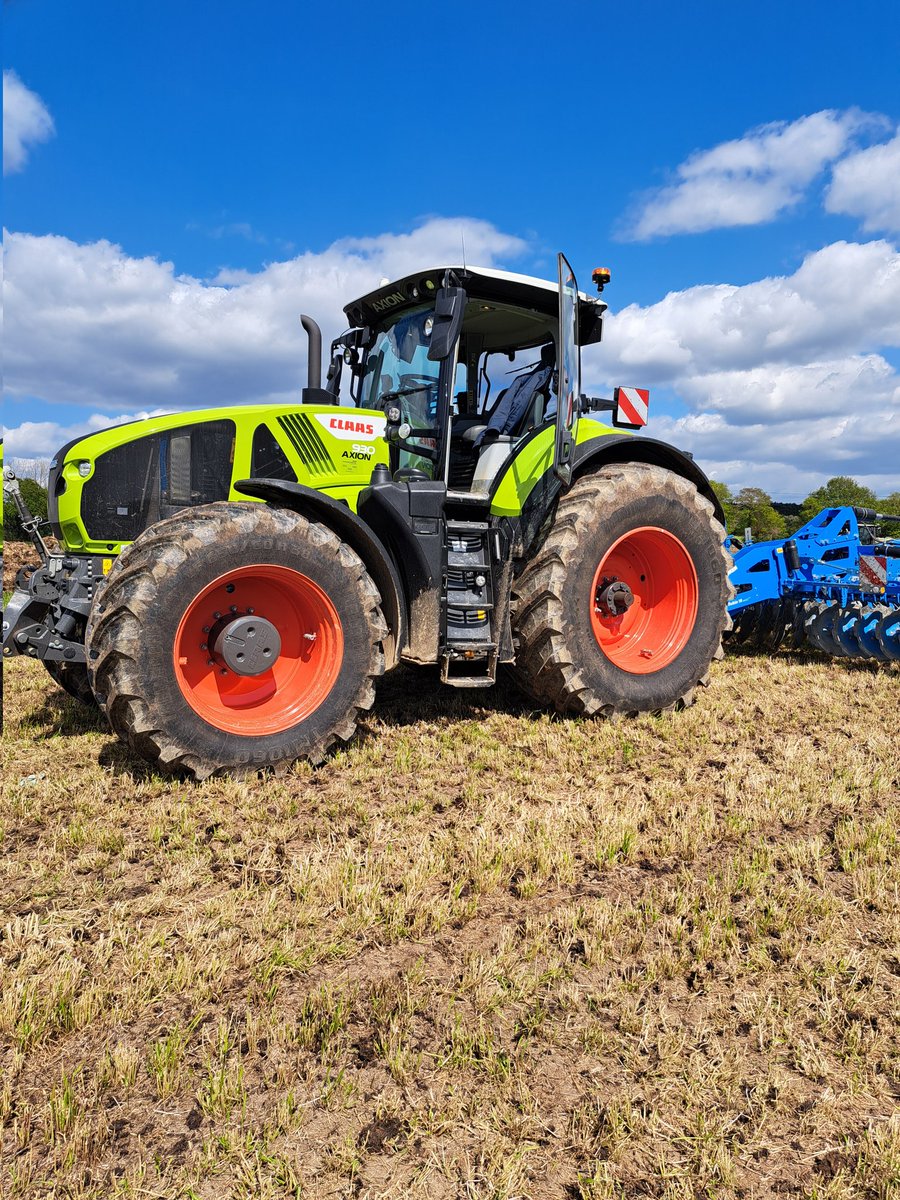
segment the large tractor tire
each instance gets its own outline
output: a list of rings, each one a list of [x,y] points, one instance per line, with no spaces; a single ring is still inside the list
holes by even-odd
[[[290,511],[247,502],[211,504],[182,512],[149,528],[122,555],[96,598],[88,624],[86,644],[91,685],[114,731],[144,758],[163,771],[205,778],[214,774],[244,775],[286,766],[301,757],[319,763],[334,745],[353,736],[359,714],[374,703],[374,679],[385,671],[382,641],[387,633],[378,592],[359,557],[331,529]]]
[[[86,665],[82,663],[69,663],[62,661],[43,660],[45,668],[53,680],[71,696],[86,706],[96,707],[97,702],[92,691]]]
[[[515,582],[513,593],[513,627],[518,646],[514,674],[524,691],[535,700],[566,713],[603,716],[659,712],[692,704],[696,685],[707,683],[711,662],[722,656],[721,639],[727,625],[728,571],[732,561],[723,546],[724,532],[711,505],[690,482],[668,470],[643,464],[608,465],[576,481],[561,500],[541,546]]]

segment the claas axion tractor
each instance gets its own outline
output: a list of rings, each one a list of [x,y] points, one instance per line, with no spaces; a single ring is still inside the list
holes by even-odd
[[[37,656],[64,687],[101,705],[114,731],[159,769],[195,775],[254,772],[305,758],[315,762],[354,733],[360,714],[372,706],[376,678],[402,661],[437,665],[444,684],[467,688],[491,685],[503,663],[538,704],[585,716],[658,712],[689,704],[720,651],[729,590],[722,512],[705,475],[687,454],[634,432],[646,422],[647,392],[619,387],[611,401],[581,395],[580,348],[600,341],[606,303],[579,292],[572,269],[560,254],[557,283],[486,269],[451,267],[416,272],[346,305],[350,329],[333,343],[324,387],[321,382],[321,334],[309,317],[309,379],[299,404],[207,410],[118,427],[64,446],[53,462],[49,484],[52,528],[64,549],[48,554],[33,524],[43,563],[22,575],[4,616],[4,653]],[[339,404],[343,377],[353,403]],[[609,272],[593,273],[601,292]]]

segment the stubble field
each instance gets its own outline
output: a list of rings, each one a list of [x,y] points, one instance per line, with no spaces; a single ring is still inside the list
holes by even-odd
[[[734,654],[717,666],[696,707],[676,715],[615,724],[561,719],[534,710],[507,686],[490,693],[439,691],[432,672],[403,669],[386,678],[361,738],[317,771],[301,765],[282,779],[173,783],[154,776],[33,662],[6,663],[0,958],[0,1117],[3,1133],[0,1194],[12,1197],[420,1197],[477,1200],[626,1197],[897,1197],[900,1175],[900,671],[801,656]]]

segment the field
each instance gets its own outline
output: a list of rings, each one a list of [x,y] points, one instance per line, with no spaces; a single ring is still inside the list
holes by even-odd
[[[597,1200],[602,1197],[898,1197],[900,1175],[900,671],[801,656],[734,654],[718,665],[696,707],[679,714],[616,724],[560,719],[532,710],[510,687],[482,693],[437,690],[432,672],[403,669],[386,678],[361,738],[317,771],[301,765],[285,778],[175,785],[152,775],[31,661],[7,663],[0,893],[2,1196],[254,1198],[394,1197]]]

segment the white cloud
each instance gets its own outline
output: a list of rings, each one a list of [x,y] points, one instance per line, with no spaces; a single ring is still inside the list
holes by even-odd
[[[808,256],[792,276],[767,278],[745,286],[709,285],[671,294],[648,308],[632,305],[609,319],[602,347],[585,353],[586,375],[606,390],[615,384],[660,384],[674,390],[690,412],[677,420],[651,415],[650,433],[691,450],[712,473],[730,471],[724,480],[740,485],[757,482],[780,495],[802,492],[809,477],[817,484],[836,473],[883,481],[874,485],[885,492],[900,487],[900,376],[881,351],[900,346],[900,252],[881,241],[863,244],[838,242]]]
[[[3,76],[3,175],[21,171],[25,166],[30,148],[34,144],[48,140],[54,134],[54,124],[50,114],[40,97],[25,86],[13,70],[4,70]]]
[[[116,411],[125,407],[167,407],[171,409],[294,398],[305,380],[306,338],[299,324],[299,313],[308,312],[321,322],[327,340],[346,326],[341,306],[376,286],[382,277],[396,278],[421,266],[458,261],[462,235],[471,260],[489,265],[522,253],[525,243],[483,221],[435,217],[407,234],[340,240],[320,253],[307,252],[288,261],[272,263],[259,272],[222,272],[212,284],[176,273],[173,265],[150,258],[134,259],[109,242],[81,245],[62,237],[6,234],[5,326],[7,335],[6,382],[7,393]]]
[[[889,231],[900,232],[900,130],[891,141],[861,150],[847,156],[834,167],[832,181],[825,198],[825,207],[829,212],[849,214],[860,218],[865,231]]]
[[[6,431],[5,448],[7,456],[14,455],[17,459],[7,458],[7,463],[20,474],[25,473],[14,464],[34,460],[43,460],[51,458],[61,446],[74,439],[120,424],[165,415],[172,410],[165,408],[112,415],[107,413],[95,413],[83,420],[68,424],[50,421],[24,421],[13,429]]]
[[[647,308],[631,305],[609,319],[607,338],[622,366],[638,363],[651,381],[702,374],[721,369],[747,369],[769,362],[805,364],[816,358],[900,344],[900,253],[886,240],[867,243],[836,242],[809,255],[793,275],[766,278],[743,286],[722,284],[704,285],[669,294],[661,301]]]
[[[652,435],[692,452],[710,477],[728,483],[734,490],[744,486],[760,486],[778,499],[799,501],[834,475],[850,475],[882,496],[900,488],[900,472],[896,466],[900,452],[900,409],[895,401],[893,413],[868,409],[864,415],[848,414],[839,421],[799,422],[774,428],[764,423],[737,427],[715,413],[706,422],[698,413],[680,418],[657,417],[652,423]],[[882,423],[874,434],[869,421],[869,416]],[[884,442],[883,450],[873,452],[873,441]]]
[[[842,112],[827,109],[795,120],[764,125],[708,150],[695,152],[676,169],[674,182],[645,194],[624,235],[638,241],[678,233],[693,233],[719,228],[765,223],[799,202],[818,173],[852,147],[854,137],[867,128],[884,126],[884,119],[853,109]]]

